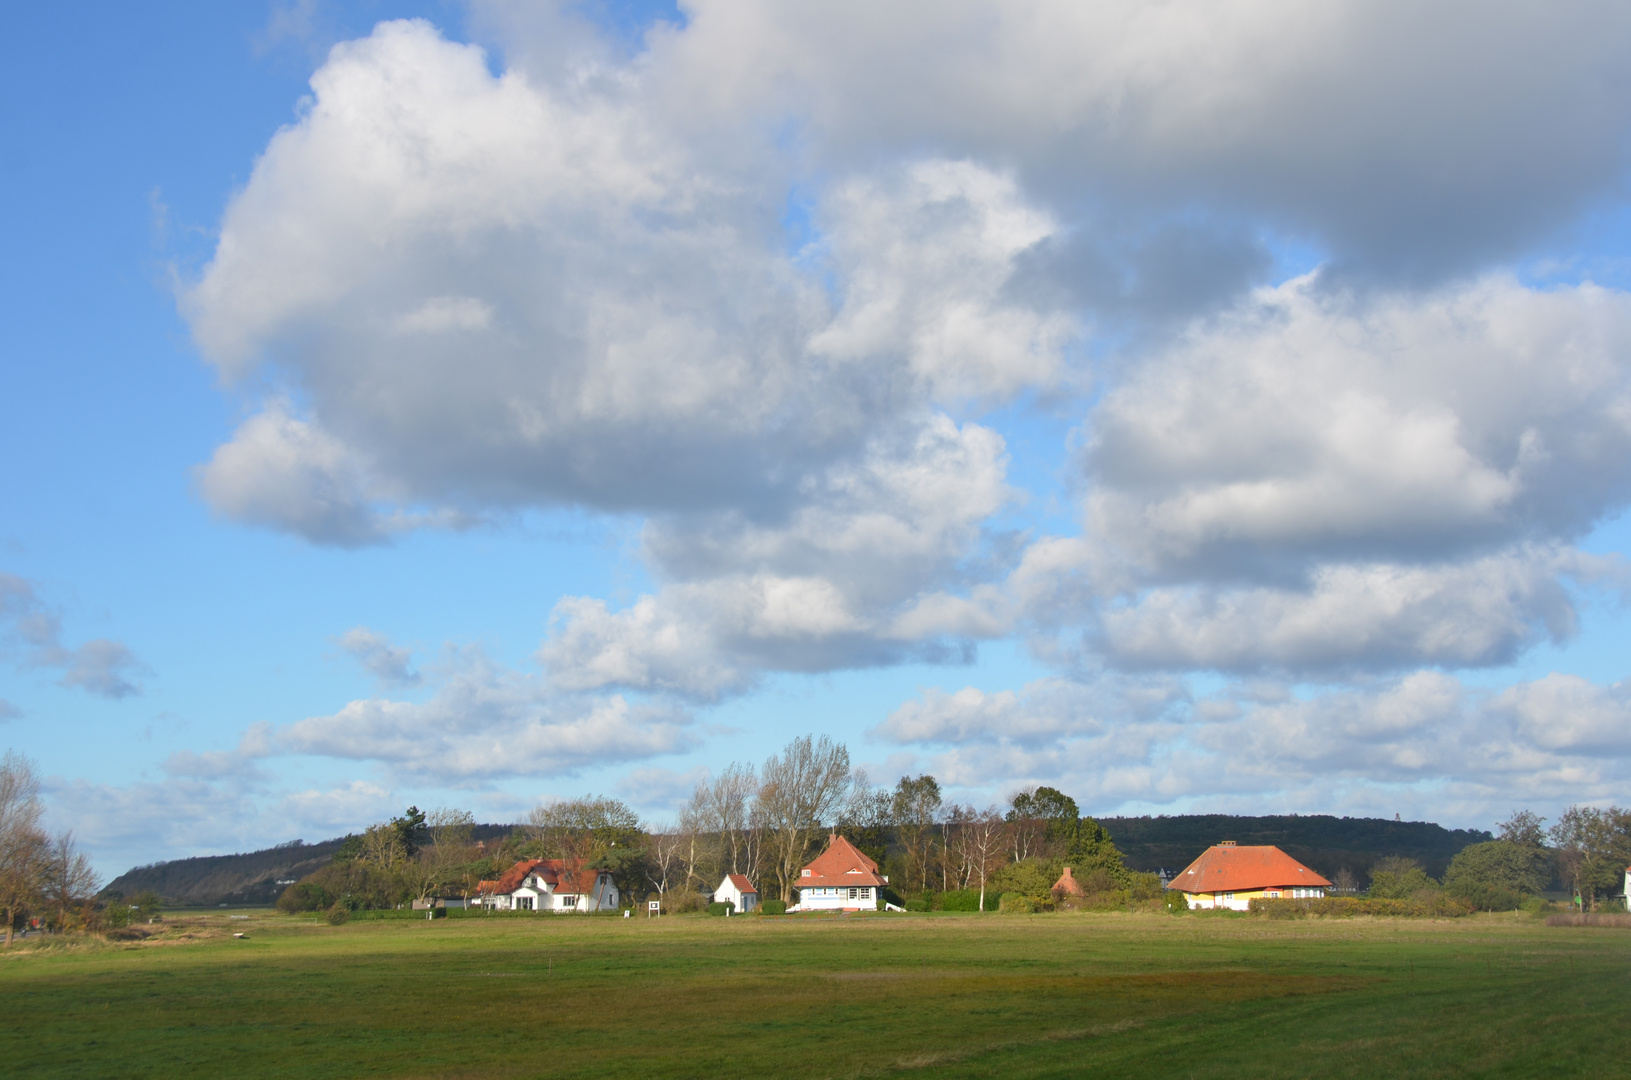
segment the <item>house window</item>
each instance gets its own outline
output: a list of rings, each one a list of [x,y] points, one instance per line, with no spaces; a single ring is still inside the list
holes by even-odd
[[[533,897],[515,897],[515,906],[517,910],[533,910]]]
[[[804,869],[802,872],[802,876],[811,876],[811,871],[808,869]]]
[[[847,898],[852,900],[857,899],[858,890],[855,888],[849,888]]]
[[[566,908],[575,908],[577,905],[578,898],[575,894],[562,897],[562,906]]]
[[[860,898],[864,900],[871,899],[871,887],[862,887],[860,890]]]

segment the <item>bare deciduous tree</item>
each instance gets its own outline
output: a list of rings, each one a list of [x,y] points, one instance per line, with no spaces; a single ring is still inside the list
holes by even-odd
[[[985,911],[985,894],[988,878],[1004,860],[1008,825],[1003,816],[994,806],[978,812],[966,807],[957,822],[956,837],[960,860],[967,870],[964,888],[977,881],[980,892],[979,911]]]
[[[1025,788],[1015,793],[1009,800],[1011,809],[1007,812],[1008,834],[1014,861],[1018,862],[1043,853],[1046,841],[1047,822],[1035,814],[1033,810],[1035,788]]]
[[[769,757],[762,771],[763,782],[757,802],[762,809],[767,837],[773,848],[772,869],[777,875],[781,898],[790,902],[799,871],[815,837],[825,823],[835,820],[849,793],[852,781],[847,747],[828,738],[807,736],[791,741],[781,754]]]
[[[404,876],[415,899],[422,901],[442,887],[455,882],[459,865],[468,861],[473,843],[474,817],[469,811],[441,807],[430,812],[426,819],[427,841],[413,860],[407,862]]]
[[[684,830],[678,827],[670,827],[648,832],[646,875],[662,899],[678,881],[690,877],[684,856],[690,842]]]
[[[40,827],[43,808],[39,798],[40,780],[32,763],[20,754],[8,751],[0,765],[0,909],[5,915],[5,943],[8,948],[13,942],[13,923],[20,912],[39,900],[42,874],[48,860],[49,839]]]
[[[100,880],[86,855],[78,849],[71,831],[64,831],[57,836],[50,846],[41,877],[41,892],[47,906],[55,912],[55,922],[58,929],[69,929],[76,923],[82,925],[86,921],[87,911],[100,887]]]
[[[758,779],[751,768],[738,763],[731,763],[707,788],[703,807],[707,829],[719,834],[721,871],[725,873],[740,873],[743,868],[743,850],[749,828],[751,807],[759,787]]]
[[[529,816],[529,833],[541,846],[545,858],[562,858],[571,863],[590,863],[606,854],[609,849],[620,844],[626,847],[643,835],[638,815],[622,801],[602,796],[586,796],[579,798],[553,801],[535,808]]]
[[[897,784],[894,794],[894,815],[901,842],[907,854],[907,874],[917,879],[920,890],[926,890],[936,842],[936,829],[943,802],[939,783],[933,776],[925,774],[915,778],[902,777]]]

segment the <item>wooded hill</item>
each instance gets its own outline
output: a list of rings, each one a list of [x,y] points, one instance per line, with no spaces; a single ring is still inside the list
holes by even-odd
[[[1216,815],[1099,818],[1131,869],[1180,871],[1211,845],[1230,839],[1242,845],[1274,845],[1327,878],[1346,867],[1364,884],[1374,863],[1387,856],[1402,856],[1419,860],[1431,876],[1441,877],[1451,858],[1465,846],[1493,839],[1490,833],[1477,830],[1450,830],[1433,823],[1314,815],[1248,816]]]
[[[291,880],[298,880],[327,864],[347,838],[342,836],[310,845],[298,840],[255,852],[167,861],[134,868],[109,883],[102,895],[118,893],[127,898],[148,890],[157,893],[170,906],[271,905]],[[514,825],[487,824],[474,826],[474,839],[489,840],[509,834]]]

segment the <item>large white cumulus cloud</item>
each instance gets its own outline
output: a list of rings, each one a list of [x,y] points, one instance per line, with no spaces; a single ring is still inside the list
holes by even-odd
[[[561,598],[538,653],[547,681],[488,670],[452,678],[427,703],[374,699],[280,730],[282,751],[385,760],[407,773],[458,779],[668,753],[694,744],[682,713],[605,696],[613,689],[706,701],[753,688],[767,671],[812,672],[916,660],[965,660],[979,641],[1018,635],[1063,671],[1108,671],[1089,696],[1064,679],[1020,693],[931,695],[879,729],[904,742],[953,741],[946,767],[1024,776],[1052,739],[1119,764],[1107,791],[1188,784],[1149,755],[1205,745],[1223,703],[1188,697],[1186,672],[1352,681],[1351,694],[1255,701],[1248,711],[1310,777],[1347,759],[1403,784],[1449,752],[1426,735],[1362,754],[1352,748],[1404,715],[1422,732],[1507,723],[1511,761],[1561,752],[1518,720],[1598,692],[1547,684],[1480,699],[1445,671],[1499,665],[1578,632],[1578,590],[1626,582],[1618,562],[1577,551],[1582,536],[1631,501],[1631,297],[1587,282],[1538,288],[1513,269],[1519,257],[1590,209],[1621,197],[1631,143],[1631,11],[1596,0],[1533,7],[1467,2],[1024,2],[687,4],[685,26],[655,26],[632,59],[604,47],[566,5],[482,0],[473,9],[495,52],[448,40],[425,22],[389,22],[328,56],[297,119],[275,136],[225,213],[215,258],[182,297],[199,349],[231,384],[271,388],[197,474],[198,492],[223,516],[349,547],[533,508],[572,506],[637,517],[651,590],[620,607],[594,595]],[[1077,530],[1031,527],[1008,457],[1032,407],[1077,425],[1055,454]],[[1272,280],[1277,255],[1299,245],[1319,252],[1320,271]],[[354,651],[394,679],[407,661],[359,637]],[[1620,714],[1593,697],[1594,732]],[[969,751],[979,724],[1007,735]]]

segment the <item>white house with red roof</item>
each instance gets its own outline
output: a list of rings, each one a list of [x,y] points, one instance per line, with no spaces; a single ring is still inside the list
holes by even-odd
[[[608,871],[588,868],[579,863],[550,859],[531,859],[515,863],[500,879],[480,881],[474,903],[494,910],[566,913],[587,913],[617,909],[619,902],[618,891]]]
[[[835,833],[830,835],[827,848],[820,856],[803,868],[796,884],[799,900],[789,911],[846,910],[877,910],[882,896],[882,888],[888,884],[888,878],[878,874],[878,865],[844,838]]]
[[[1274,846],[1240,846],[1231,840],[1211,847],[1167,884],[1165,888],[1182,892],[1190,908],[1247,910],[1250,900],[1260,898],[1321,898],[1330,882]]]
[[[740,913],[756,910],[760,907],[759,893],[747,876],[739,874],[731,873],[726,875],[720,886],[714,892],[713,901],[717,903],[731,903],[734,911]]]

